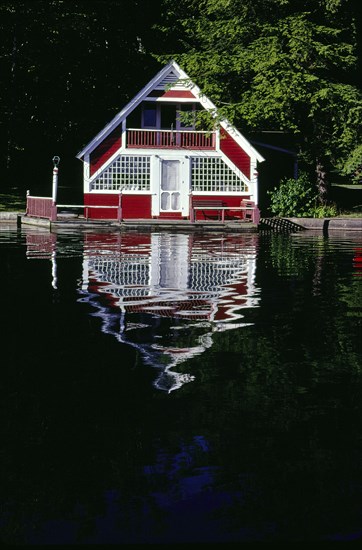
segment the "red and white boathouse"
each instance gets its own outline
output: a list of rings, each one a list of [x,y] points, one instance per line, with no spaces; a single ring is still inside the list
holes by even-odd
[[[196,219],[218,218],[223,220],[230,217],[249,219],[257,223],[259,218],[257,164],[265,160],[235,127],[224,121],[212,132],[196,130],[194,124],[187,127],[178,114],[185,112],[192,113],[204,109],[212,113],[216,113],[216,107],[189,78],[176,62],[171,61],[114,117],[112,121],[87,144],[77,156],[84,163],[84,205],[87,211],[87,217],[97,219]]]

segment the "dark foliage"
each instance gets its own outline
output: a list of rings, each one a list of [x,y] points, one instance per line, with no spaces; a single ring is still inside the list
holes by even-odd
[[[150,42],[149,34],[153,23],[159,16],[158,3],[133,0],[82,0],[78,1],[60,0],[11,1],[0,0],[0,72],[1,76],[0,127],[0,165],[4,187],[18,186],[45,193],[50,185],[52,168],[51,158],[55,155],[61,156],[60,186],[67,187],[81,186],[81,163],[74,156],[133,96],[153,75],[159,66],[150,55],[144,54],[144,45]]]

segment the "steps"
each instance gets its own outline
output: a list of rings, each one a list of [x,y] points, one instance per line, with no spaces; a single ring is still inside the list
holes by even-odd
[[[258,226],[262,229],[269,229],[276,232],[294,232],[304,230],[304,227],[288,219],[284,218],[276,217],[271,218],[261,218]]]

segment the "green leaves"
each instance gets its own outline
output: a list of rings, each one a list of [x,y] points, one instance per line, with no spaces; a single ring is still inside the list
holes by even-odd
[[[280,130],[295,134],[301,157],[312,162],[322,155],[330,168],[342,166],[351,149],[355,148],[361,141],[362,116],[360,90],[353,84],[356,77],[356,27],[352,0],[306,0],[302,3],[296,0],[219,0],[187,1],[187,11],[183,2],[168,0],[168,30],[179,34],[172,54],[190,76],[216,104],[227,118],[245,131]]]
[[[278,216],[295,217],[301,217],[310,216],[311,212],[316,205],[317,201],[317,191],[306,174],[301,174],[297,180],[291,179],[284,179],[274,190],[269,192],[271,199],[271,204],[270,208],[272,213]]]
[[[318,204],[320,199],[317,187],[311,182],[309,176],[305,173],[301,173],[297,179],[289,178],[283,179],[281,183],[272,190],[267,193],[271,196],[270,207],[271,212],[277,216],[292,217],[312,217],[319,218],[335,216],[337,212],[335,205]]]
[[[345,161],[341,166],[341,170],[342,174],[347,175],[350,179],[353,184],[362,184],[362,144],[360,144],[351,151],[347,157]]]

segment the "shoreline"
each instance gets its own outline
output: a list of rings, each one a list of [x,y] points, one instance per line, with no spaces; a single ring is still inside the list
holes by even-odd
[[[55,222],[42,218],[28,217],[22,212],[13,211],[15,212],[0,212],[0,222],[8,222],[17,224],[18,226],[25,225],[31,225],[51,229],[71,228],[76,229],[90,228],[108,230],[133,229],[131,230],[141,229],[145,230],[164,229],[170,230],[174,229],[189,230],[219,230],[227,232],[255,232],[265,228],[274,231],[268,225],[263,223],[263,221],[267,222],[277,218],[262,218],[259,225],[251,223],[241,223],[237,221],[230,221],[223,223],[216,221],[201,221],[192,223],[187,220],[178,221],[174,220],[126,220],[121,222],[106,220],[87,220],[83,218],[68,217],[60,218]],[[343,217],[327,218],[282,218],[300,230],[307,230],[320,231],[324,233],[331,231],[362,231],[362,217],[350,218]]]

